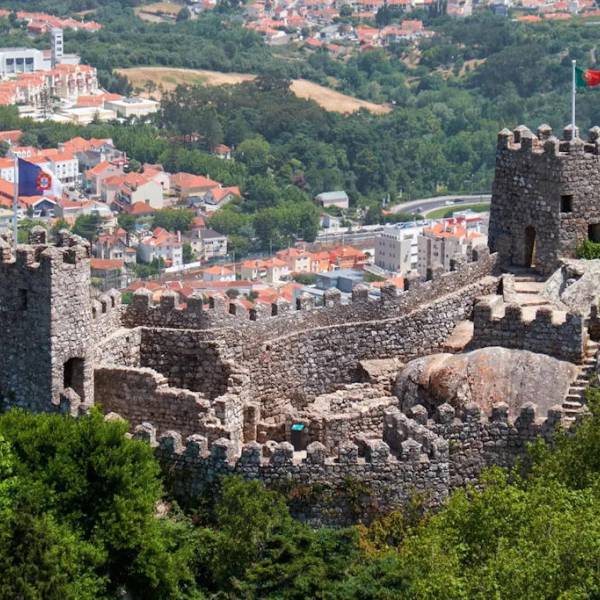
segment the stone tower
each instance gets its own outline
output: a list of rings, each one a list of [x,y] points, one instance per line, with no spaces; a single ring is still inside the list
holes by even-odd
[[[93,402],[93,305],[90,295],[90,248],[86,240],[61,232],[56,246],[46,244],[46,231],[42,228],[33,228],[29,245],[19,245],[15,257],[8,242],[0,238],[0,380],[0,399],[8,406],[22,406],[37,411],[49,411],[58,409],[62,403],[73,410],[82,403],[87,406]]]
[[[600,243],[600,127],[590,129],[588,141],[583,141],[571,127],[565,128],[562,141],[554,137],[549,126],[541,125],[535,135],[523,125],[511,132],[505,128],[498,135],[495,178],[493,186],[489,230],[489,244],[491,252],[498,252],[503,266],[531,267],[546,275],[556,269],[561,257],[574,257],[577,247],[587,239]]]

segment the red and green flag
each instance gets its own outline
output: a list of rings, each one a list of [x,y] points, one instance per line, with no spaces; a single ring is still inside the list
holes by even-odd
[[[576,71],[575,75],[576,85],[578,89],[584,89],[594,87],[600,85],[600,70],[584,69],[576,67],[575,71]]]

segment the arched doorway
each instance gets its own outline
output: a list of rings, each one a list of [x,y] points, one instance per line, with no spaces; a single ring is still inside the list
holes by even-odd
[[[524,265],[527,267],[535,267],[536,241],[536,232],[534,226],[529,226],[525,228]]]

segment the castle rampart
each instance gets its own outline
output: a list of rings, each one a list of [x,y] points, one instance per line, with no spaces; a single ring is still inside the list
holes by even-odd
[[[526,316],[523,307],[515,303],[505,304],[500,296],[493,295],[479,301],[475,306],[473,318],[474,324],[472,348],[481,348],[489,346],[501,346],[507,348],[521,349],[549,355],[559,359],[575,363],[581,363],[585,355],[585,330],[583,318],[579,315],[553,309],[549,307],[538,307],[534,314]]]
[[[377,510],[388,510],[400,507],[416,494],[420,494],[429,506],[438,506],[453,488],[468,483],[475,483],[482,468],[494,465],[510,467],[525,455],[527,445],[539,437],[551,441],[563,415],[560,407],[553,408],[543,420],[536,418],[536,406],[530,403],[523,406],[518,417],[511,421],[506,404],[496,404],[490,416],[482,416],[478,406],[468,405],[460,418],[449,404],[440,405],[431,419],[423,407],[415,406],[412,410],[413,418],[401,413],[397,407],[386,408],[383,437],[357,437],[356,441],[343,443],[332,453],[320,442],[310,443],[305,452],[296,452],[289,442],[249,443],[237,452],[229,440],[220,439],[211,444],[203,436],[193,435],[184,440],[179,432],[169,431],[157,439],[154,427],[147,423],[136,428],[136,435],[155,446],[159,458],[173,478],[178,495],[183,498],[192,498],[201,494],[222,475],[236,474],[248,479],[260,479],[270,486],[289,490],[291,480],[297,489],[303,489],[308,502],[296,508],[301,515],[314,524],[344,524],[359,516],[366,518],[374,500]],[[350,480],[360,484],[363,496],[360,500],[360,515],[353,514],[344,492]]]

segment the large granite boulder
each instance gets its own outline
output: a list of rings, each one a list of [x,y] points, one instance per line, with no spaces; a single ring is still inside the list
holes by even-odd
[[[510,414],[517,416],[521,405],[530,401],[538,404],[540,416],[544,416],[549,408],[556,404],[562,404],[571,383],[576,378],[576,367],[570,363],[558,360],[549,356],[522,350],[514,350],[497,347],[489,347],[462,354],[436,354],[411,361],[399,372],[394,391],[400,400],[403,412],[418,404],[425,406],[431,416],[436,407],[444,403],[449,403],[459,411],[469,403],[474,402],[481,407],[483,414],[489,414],[494,403],[502,401],[509,405]]]
[[[547,281],[544,287],[543,296],[556,306],[562,309],[587,317],[592,304],[598,304],[600,297],[600,260],[580,260],[571,259],[565,260],[561,268],[554,272]]]

